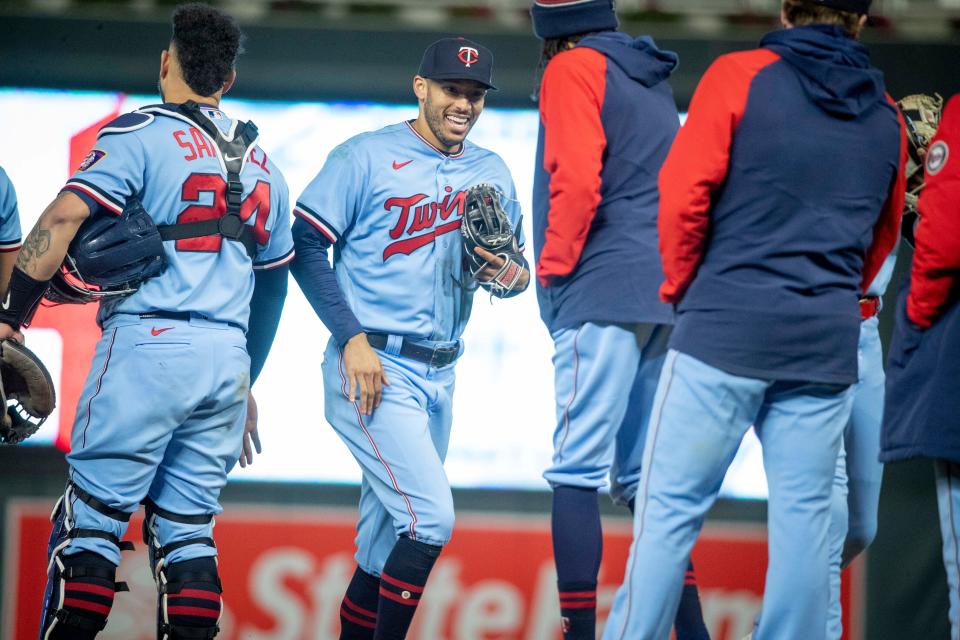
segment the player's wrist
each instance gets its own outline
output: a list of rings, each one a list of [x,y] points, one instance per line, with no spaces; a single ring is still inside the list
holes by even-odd
[[[361,345],[369,346],[366,333],[362,331],[355,334],[346,340],[344,344],[345,347],[353,347]]]
[[[29,326],[40,302],[46,292],[49,285],[49,280],[37,280],[28,275],[18,267],[13,268],[5,297],[0,303],[0,323],[6,324],[15,330],[19,330],[23,326]]]

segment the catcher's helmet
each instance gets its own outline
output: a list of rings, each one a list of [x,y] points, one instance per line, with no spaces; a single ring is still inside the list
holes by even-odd
[[[135,291],[143,281],[160,274],[165,270],[167,263],[160,234],[154,222],[137,198],[130,198],[120,216],[104,213],[93,216],[82,223],[69,247],[63,264],[52,280],[46,296],[51,302],[81,304],[109,297],[129,295]]]

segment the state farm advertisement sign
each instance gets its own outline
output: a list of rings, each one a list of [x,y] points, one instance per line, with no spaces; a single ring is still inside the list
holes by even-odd
[[[230,505],[217,520],[215,534],[220,553],[225,603],[220,640],[336,640],[339,630],[339,604],[355,565],[352,557],[355,512],[348,509],[263,507]],[[465,514],[460,515],[452,543],[445,549],[432,574],[409,637],[416,640],[560,640],[559,613],[548,516]],[[740,640],[749,632],[760,607],[766,560],[766,543],[762,527],[707,527],[694,553],[706,620],[714,640]],[[21,640],[36,638],[45,571],[50,503],[12,500],[8,507],[4,561],[3,638]],[[139,533],[141,517],[132,517],[127,536],[138,544],[137,552],[124,554],[118,578],[128,582],[132,592],[118,594],[108,625],[101,638],[121,640],[154,640],[155,593]],[[623,575],[631,537],[628,521],[607,522],[598,601],[601,626]],[[857,572],[845,577],[844,613],[853,631],[847,638],[860,638],[860,599],[850,595],[861,591]]]

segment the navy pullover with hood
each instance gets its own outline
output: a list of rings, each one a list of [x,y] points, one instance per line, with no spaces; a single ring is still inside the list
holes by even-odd
[[[660,245],[666,279],[659,292],[663,301],[677,304],[678,315],[670,347],[734,375],[763,379],[849,384],[857,382],[857,348],[861,318],[858,301],[897,241],[904,196],[905,133],[898,110],[884,90],[882,74],[871,66],[866,49],[837,26],[813,25],[772,32],[762,40],[760,49],[721,56],[707,71],[695,92],[686,124],[679,133],[660,174]]]
[[[557,54],[546,67],[540,89],[540,126],[533,196],[533,218],[538,298],[542,318],[552,332],[585,322],[671,323],[672,309],[657,298],[657,289],[664,276],[657,250],[657,175],[679,127],[678,113],[667,79],[677,65],[677,55],[659,50],[650,38],[634,39],[620,32],[608,31],[583,38],[575,48]]]

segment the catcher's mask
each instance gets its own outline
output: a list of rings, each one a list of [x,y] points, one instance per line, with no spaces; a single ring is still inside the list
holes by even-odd
[[[46,298],[54,303],[82,304],[111,297],[128,295],[136,291],[142,282],[163,272],[167,263],[160,234],[154,222],[137,199],[131,197],[119,216],[103,213],[92,216],[82,223],[68,249],[64,262],[52,279]]]

